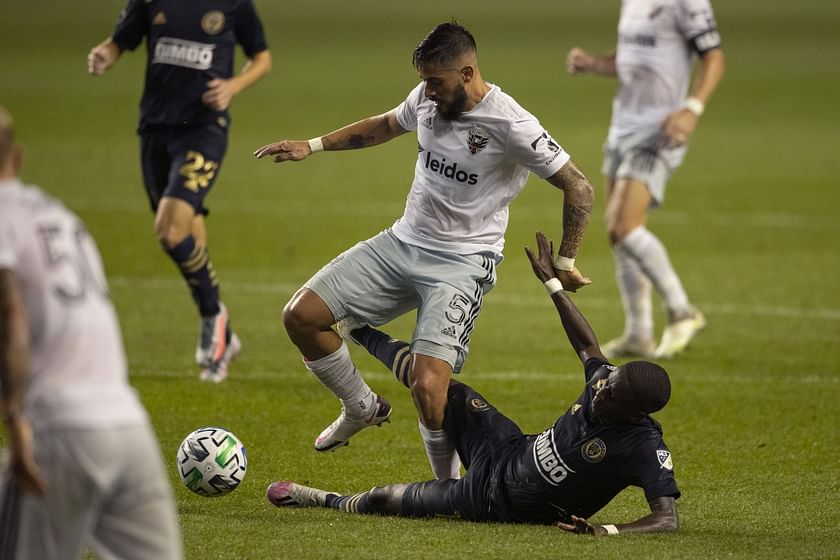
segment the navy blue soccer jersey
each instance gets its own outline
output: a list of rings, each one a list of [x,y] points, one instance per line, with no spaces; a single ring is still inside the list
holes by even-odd
[[[494,490],[494,501],[501,501],[500,508],[509,521],[547,524],[561,520],[568,521],[570,515],[588,518],[606,505],[611,499],[629,485],[643,488],[647,500],[663,496],[679,497],[680,493],[675,482],[670,451],[664,443],[660,424],[648,416],[636,423],[627,425],[603,425],[595,420],[590,409],[593,398],[615,367],[599,359],[590,359],[585,365],[586,385],[582,394],[556,423],[539,435],[528,437],[527,445],[508,458],[498,475],[501,479]]]
[[[140,131],[155,125],[197,124],[211,122],[227,123],[227,112],[213,110],[202,103],[201,96],[207,89],[207,82],[213,79],[227,79],[233,76],[234,51],[237,43],[241,45],[247,57],[252,58],[267,47],[261,23],[251,0],[129,0],[111,38],[121,51],[134,49],[147,37],[147,63],[144,89],[140,113]]]

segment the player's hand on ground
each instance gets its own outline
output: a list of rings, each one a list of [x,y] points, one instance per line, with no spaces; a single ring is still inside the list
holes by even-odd
[[[696,115],[690,110],[683,108],[669,114],[662,126],[662,133],[667,147],[674,148],[685,145],[696,127],[698,119]]]
[[[596,535],[600,534],[599,528],[586,520],[586,519],[572,515],[571,517],[572,523],[557,522],[555,526],[565,531],[580,534],[585,534]]]
[[[9,440],[9,447],[11,454],[10,470],[11,476],[17,486],[25,493],[42,496],[46,488],[46,484],[34,460],[33,449],[33,436],[31,426],[25,418],[21,418],[7,424],[7,432]]]
[[[592,62],[592,58],[586,50],[576,47],[569,51],[566,60],[566,68],[569,74],[576,75],[585,74],[591,70]]]
[[[553,258],[554,250],[553,241],[548,240],[542,232],[536,232],[537,250],[537,255],[534,254],[530,247],[526,246],[525,251],[531,263],[534,272],[538,279],[543,282],[555,277],[555,271],[553,263]]]
[[[89,53],[87,59],[87,68],[89,73],[93,75],[101,75],[116,62],[119,55],[119,49],[110,40],[106,40],[93,48]]]
[[[230,105],[237,92],[233,80],[225,79],[215,79],[206,83],[208,88],[202,95],[202,102],[208,107],[216,111],[225,111]]]
[[[582,275],[582,273],[575,267],[570,271],[555,269],[556,276],[560,279],[565,291],[575,292],[580,288],[592,283],[591,279]]]
[[[257,158],[261,159],[267,156],[273,156],[274,162],[293,161],[300,161],[312,154],[308,141],[283,140],[260,147],[253,153]]]

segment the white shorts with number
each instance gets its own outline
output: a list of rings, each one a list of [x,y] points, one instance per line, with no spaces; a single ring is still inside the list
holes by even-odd
[[[1,474],[0,487],[0,557],[20,560],[80,558],[83,550],[90,547],[101,559],[140,560],[178,560],[183,557],[180,528],[173,496],[163,464],[159,447],[150,425],[83,429],[56,429],[34,433],[35,460],[47,484],[46,494],[41,498],[22,493],[10,480],[6,471]]]
[[[652,196],[654,207],[664,203],[666,184],[671,174],[682,162],[687,151],[687,145],[672,149],[659,146],[660,128],[656,127],[620,137],[613,141],[607,141],[604,146],[604,159],[601,171],[609,180],[622,179],[631,179],[644,183]]]
[[[495,284],[496,256],[487,254],[462,255],[429,250],[402,242],[388,229],[342,253],[313,276],[304,286],[319,295],[331,311],[336,321],[351,316],[360,322],[375,326],[384,324],[412,310],[417,309],[417,322],[412,338],[411,352],[441,359],[449,363],[455,372],[460,371],[467,354],[471,334],[481,309],[483,297]]]

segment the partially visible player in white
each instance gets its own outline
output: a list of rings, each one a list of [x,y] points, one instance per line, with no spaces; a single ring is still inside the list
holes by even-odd
[[[597,57],[580,48],[571,49],[567,58],[567,69],[572,75],[591,74],[618,77],[619,85],[613,102],[612,119],[605,147],[604,173],[607,180],[606,224],[616,266],[616,275],[626,317],[623,335],[605,344],[601,349],[608,358],[631,356],[670,358],[682,351],[706,322],[703,314],[692,305],[661,241],[646,226],[648,210],[664,203],[666,180],[681,163],[699,118],[723,75],[724,59],[716,23],[709,0],[622,0],[616,50]],[[654,340],[651,286],[662,296],[669,320],[659,343]],[[693,61],[699,57],[700,63],[688,97]]]
[[[0,405],[9,447],[0,478],[0,558],[25,560],[80,557],[88,547],[102,559],[182,559],[181,537],[173,496],[148,415],[128,382],[126,361],[120,330],[96,246],[78,218],[50,196],[18,180],[22,149],[14,143],[14,128],[10,114],[0,106]]]
[[[343,409],[339,418],[316,438],[315,448],[323,452],[343,445],[360,429],[386,421],[391,412],[388,402],[371,391],[353,364],[346,346],[330,326],[343,319],[378,326],[414,309],[418,315],[411,346],[410,388],[420,416],[420,430],[436,478],[458,478],[458,457],[441,426],[451,374],[460,370],[468,351],[469,340],[484,297],[495,284],[495,266],[501,261],[509,206],[532,172],[564,192],[563,235],[556,264],[564,286],[574,290],[590,282],[573,266],[592,207],[593,187],[539,121],[496,85],[484,81],[479,70],[474,37],[455,21],[436,26],[415,49],[413,62],[422,80],[396,109],[357,122],[310,141],[284,140],[263,146],[254,153],[258,158],[272,156],[275,162],[303,160],[315,152],[364,148],[384,143],[410,131],[416,131],[419,152],[404,213],[391,228],[355,246],[323,268],[295,294],[284,310],[284,322],[290,337],[303,354],[308,368],[341,400]],[[354,188],[364,188],[364,177],[354,180]]]

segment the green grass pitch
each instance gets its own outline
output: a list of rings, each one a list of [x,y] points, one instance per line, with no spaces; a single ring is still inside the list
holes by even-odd
[[[200,384],[192,358],[197,320],[186,290],[155,241],[139,174],[139,147],[134,131],[143,75],[144,52],[128,53],[107,76],[86,76],[86,52],[111,31],[122,0],[32,0],[4,4],[0,54],[0,102],[15,115],[26,157],[23,178],[59,196],[84,219],[100,244],[122,325],[134,383],[153,418],[176,494],[189,559],[376,558],[839,558],[840,550],[840,300],[838,104],[840,97],[840,11],[835,0],[796,2],[747,0],[714,2],[727,57],[727,75],[702,119],[685,163],[671,180],[666,206],[652,214],[649,226],[662,237],[692,299],[705,311],[710,325],[683,356],[666,364],[675,385],[671,404],[658,415],[675,460],[682,528],[679,534],[593,539],[546,528],[352,516],[324,510],[277,511],[262,496],[268,483],[284,477],[341,491],[360,491],[379,484],[429,478],[410,395],[357,347],[351,351],[373,388],[388,397],[396,408],[391,425],[357,435],[350,447],[321,456],[311,448],[316,435],[338,412],[337,402],[304,369],[280,322],[281,308],[296,288],[339,251],[389,225],[401,213],[417,150],[410,134],[373,150],[319,155],[303,163],[277,166],[250,156],[255,147],[283,137],[308,138],[397,105],[419,80],[409,61],[413,47],[434,24],[456,17],[477,35],[482,72],[536,114],[598,186],[596,207],[578,264],[595,282],[574,297],[603,341],[620,333],[623,321],[604,229],[600,147],[607,128],[614,81],[565,75],[562,62],[572,45],[606,52],[614,43],[619,2],[431,0],[417,3],[364,0],[258,1],[274,58],[273,74],[235,100],[229,152],[209,203],[212,254],[244,351],[223,386]],[[477,326],[463,376],[530,433],[552,423],[581,389],[580,367],[565,341],[559,321],[521,251],[537,229],[559,236],[562,195],[534,177],[512,207],[505,262]],[[203,500],[179,486],[174,466],[177,445],[187,433],[208,423],[225,425],[248,446],[250,468],[242,486],[228,497]],[[641,491],[629,490],[594,517],[597,522],[625,523],[647,512]],[[395,336],[409,336],[413,318],[402,318],[387,327]]]

